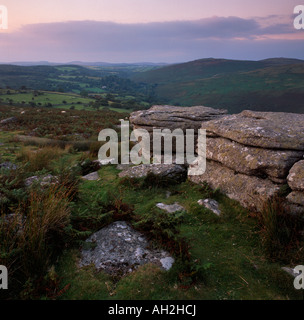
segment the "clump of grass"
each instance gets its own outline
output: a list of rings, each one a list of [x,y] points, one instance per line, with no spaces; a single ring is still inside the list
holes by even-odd
[[[65,229],[68,225],[70,220],[69,196],[70,190],[66,190],[59,186],[53,186],[43,192],[32,191],[29,197],[28,203],[25,208],[20,206],[15,213],[10,215],[2,214],[0,222],[0,240],[1,244],[0,251],[0,262],[9,268],[11,293],[20,294],[20,287],[25,286],[29,282],[37,283],[46,272],[50,264],[59,251],[64,247]],[[36,284],[34,288],[40,288]]]
[[[282,200],[280,197],[275,197],[266,202],[262,211],[260,219],[262,242],[268,256],[272,259],[282,261],[288,263],[297,261],[300,257],[300,253],[303,248],[303,241],[301,242],[301,232],[304,227],[303,221],[298,216],[287,213]],[[302,260],[303,258],[303,252],[302,254]]]
[[[44,147],[44,148],[36,150],[32,150],[27,148],[23,148],[20,153],[17,159],[25,163],[29,163],[28,168],[29,171],[34,172],[39,171],[44,169],[48,169],[51,162],[52,161],[59,158],[63,155],[67,153],[68,153],[69,148],[63,149],[59,147]]]

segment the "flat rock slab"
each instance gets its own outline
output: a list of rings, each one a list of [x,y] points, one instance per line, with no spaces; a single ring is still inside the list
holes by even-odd
[[[185,181],[187,178],[187,170],[184,166],[175,164],[143,164],[141,165],[135,166],[127,168],[119,173],[119,177],[141,178],[146,177],[150,174],[153,174],[160,177],[165,178],[179,182]]]
[[[244,145],[272,149],[278,149],[295,150],[304,151],[304,114],[299,114],[276,112],[260,112],[248,111],[246,110],[239,114],[226,116],[212,121],[202,123],[202,129],[206,129],[208,135],[224,137],[240,143]]]
[[[88,175],[82,177],[82,179],[90,181],[95,181],[99,180],[99,176],[98,172],[93,172],[89,174],[86,174]]]
[[[130,121],[136,128],[140,127],[149,131],[151,131],[155,128],[167,128],[172,130],[177,129],[184,129],[182,130],[190,129],[199,130],[202,121],[208,121],[222,116],[228,113],[226,110],[215,109],[208,107],[201,106],[187,107],[182,107],[166,105],[155,105],[149,109],[142,111],[138,111],[131,113],[130,117]]]
[[[122,275],[134,271],[138,266],[150,263],[156,264],[161,268],[165,270],[169,270],[174,262],[174,258],[171,257],[169,253],[163,250],[155,250],[149,249],[149,243],[143,234],[135,230],[127,223],[123,221],[119,221],[113,223],[97,232],[87,239],[86,243],[94,247],[87,249],[83,248],[81,252],[82,256],[79,265],[81,267],[93,264],[99,270],[103,270],[108,273],[114,275]]]
[[[264,177],[267,176],[276,182],[286,182],[286,178],[291,167],[298,161],[303,158],[304,151],[284,150],[264,149],[250,146],[246,146],[234,141],[224,138],[215,138],[207,137],[206,154],[207,159],[216,161],[221,163],[225,166],[238,172],[246,174]],[[279,181],[279,179],[285,179],[285,181]]]
[[[175,203],[171,205],[167,205],[163,203],[157,203],[156,206],[161,209],[168,212],[168,213],[172,213],[180,211],[186,211],[184,207],[183,207],[177,203]]]
[[[210,199],[200,199],[199,201],[198,199],[198,204],[203,206],[210,210],[218,216],[222,215],[221,214],[221,210],[219,208],[219,204],[216,200]]]

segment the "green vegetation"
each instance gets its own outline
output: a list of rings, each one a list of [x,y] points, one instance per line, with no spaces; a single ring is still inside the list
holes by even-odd
[[[256,216],[242,208],[235,202],[205,186],[194,185],[188,181],[178,184],[162,181],[157,185],[155,178],[150,176],[145,179],[118,178],[118,171],[114,166],[108,165],[99,170],[100,181],[80,181],[79,176],[84,173],[84,163],[89,163],[95,153],[78,152],[71,148],[45,147],[17,142],[14,138],[15,132],[1,132],[0,161],[13,161],[20,166],[15,170],[1,170],[1,212],[0,233],[1,241],[0,264],[8,265],[10,272],[10,296],[5,298],[33,299],[219,299],[301,299],[301,293],[294,289],[292,278],[279,268],[290,262],[269,256],[265,246],[265,226],[269,226],[269,222],[262,223]],[[151,264],[143,266],[133,273],[123,277],[113,277],[101,271],[97,272],[93,267],[77,268],[77,262],[83,242],[89,235],[116,220],[126,220],[149,238],[153,246],[159,246],[171,252],[176,260],[172,269],[166,272]],[[24,181],[28,176],[51,174],[59,179],[59,183],[41,187],[37,183],[25,188]],[[223,216],[218,217],[208,210],[198,205],[196,200],[210,197],[219,201]],[[178,202],[186,208],[187,213],[166,214],[154,205],[160,201],[169,204]],[[303,242],[299,242],[290,252],[302,253]],[[166,192],[171,191],[171,196],[167,199]],[[298,255],[298,261],[304,258]]]
[[[124,72],[120,71],[119,67],[117,71],[110,71],[106,69],[96,67],[92,68],[74,65],[64,66],[32,66],[28,67],[9,65],[0,65],[0,88],[9,93],[13,90],[17,90],[25,93],[29,90],[57,92],[64,93],[75,93],[87,98],[89,94],[113,94],[120,97],[131,96],[135,99],[137,103],[144,102],[149,103],[151,100],[151,91],[150,86],[142,83],[136,83],[123,76]],[[61,104],[64,98],[54,103]],[[140,70],[137,66],[136,70]]]
[[[182,64],[173,65],[150,71],[133,75],[132,78],[135,81],[148,83],[155,89],[154,94],[157,100],[163,103],[186,106],[199,105],[204,105],[216,108],[225,108],[231,113],[236,113],[247,109],[259,111],[275,111],[303,113],[304,87],[304,64],[302,60],[284,59],[271,59],[259,61],[238,61],[218,59],[204,59]]]
[[[279,198],[267,203],[261,215],[247,211],[234,201],[205,185],[199,186],[187,181],[179,184],[150,175],[144,179],[119,178],[115,166],[103,166],[98,172],[100,179],[96,181],[85,181],[80,177],[95,170],[93,162],[101,145],[97,140],[98,133],[104,128],[117,128],[120,119],[128,116],[130,111],[149,107],[150,103],[159,101],[185,105],[200,104],[228,108],[232,113],[243,109],[295,111],[302,112],[304,64],[300,61],[275,59],[256,62],[207,59],[186,64],[160,68],[153,66],[134,65],[82,67],[74,66],[44,66],[30,67],[0,66],[0,119],[12,119],[0,126],[0,163],[11,162],[17,168],[0,168],[0,264],[9,267],[10,291],[0,290],[1,299],[130,299],[267,299],[271,300],[302,299],[302,294],[293,288],[293,279],[280,268],[303,262],[303,222],[282,212]],[[124,277],[112,276],[91,266],[80,269],[77,264],[84,241],[94,232],[118,220],[127,221],[148,237],[152,246],[168,250],[176,259],[173,267],[168,273],[149,263]],[[219,202],[222,213],[220,218],[196,202],[204,198],[213,198]],[[177,202],[188,210],[169,215],[155,206],[160,202],[171,204]],[[24,182],[33,176],[53,178],[42,184],[38,180],[29,185]]]
[[[56,108],[70,110],[86,110],[90,111],[95,110],[110,110],[124,113],[128,113],[134,110],[149,108],[149,103],[143,101],[139,101],[133,96],[120,96],[117,94],[93,94],[83,90],[80,94],[30,90],[14,90],[0,89],[0,102],[11,106],[28,107],[28,106],[42,108],[40,107],[52,108]]]

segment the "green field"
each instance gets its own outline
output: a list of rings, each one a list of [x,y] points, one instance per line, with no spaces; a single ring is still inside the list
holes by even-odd
[[[10,94],[6,94],[8,90],[0,90],[0,102],[6,104],[22,106],[49,107],[64,109],[87,110],[89,111],[96,110],[92,104],[97,100],[93,97],[83,97],[78,94],[72,93],[51,92],[47,91],[15,90],[9,90]],[[134,99],[132,96],[120,97],[117,95],[113,95],[113,101],[107,101],[107,105],[100,105],[99,108],[101,111],[104,108],[115,111],[123,113],[132,111],[132,108],[123,108],[124,102],[128,103],[128,101]],[[120,103],[121,107],[112,107],[113,103],[114,103],[116,98],[123,102]],[[105,99],[106,97],[106,93],[99,96]],[[145,108],[144,104],[141,108]]]

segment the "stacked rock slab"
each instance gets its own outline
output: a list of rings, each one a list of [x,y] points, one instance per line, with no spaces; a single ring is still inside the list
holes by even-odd
[[[201,123],[204,121],[209,121],[220,117],[228,113],[226,110],[213,109],[213,108],[201,106],[187,107],[183,107],[164,105],[156,105],[147,110],[133,112],[130,116],[130,121],[135,129],[138,128],[146,129],[148,132],[152,132],[154,128],[164,129],[166,128],[172,130],[177,129],[181,129],[184,131],[187,129],[194,129],[197,133],[197,130],[201,128]]]
[[[287,196],[287,199],[292,203],[299,206],[303,206],[304,208],[304,160],[300,160],[302,161],[297,162],[291,169],[288,176],[288,183],[290,187],[293,191]]]
[[[185,134],[187,129],[194,129],[194,139],[197,140],[197,135],[198,131],[201,127],[202,122],[218,119],[224,116],[228,112],[225,110],[215,109],[208,107],[201,106],[187,107],[183,107],[164,105],[156,105],[147,110],[133,112],[130,116],[130,121],[134,129],[145,129],[150,133],[151,149],[152,151],[153,129],[168,129],[172,131],[176,129],[182,129]],[[173,144],[173,154],[175,150],[175,146]]]
[[[280,191],[284,185],[288,184],[293,191],[287,197],[288,203],[299,211],[304,208],[304,163],[303,159],[304,151],[304,114],[244,111],[240,114],[225,116],[219,119],[203,122],[201,128],[207,130],[207,144],[206,149],[207,165],[206,172],[200,176],[189,176],[190,180],[197,183],[207,182],[213,188],[218,188],[229,197],[238,201],[245,207],[257,211],[261,211],[265,202]]]

